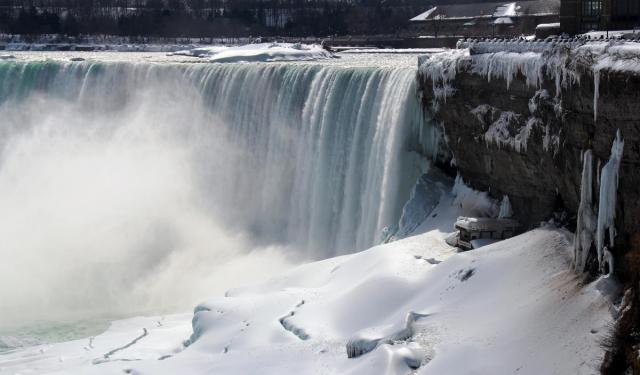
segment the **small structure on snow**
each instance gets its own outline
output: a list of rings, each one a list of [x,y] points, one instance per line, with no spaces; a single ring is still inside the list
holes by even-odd
[[[516,234],[520,227],[520,223],[516,220],[509,218],[485,218],[463,217],[458,217],[455,226],[457,233],[455,237],[448,241],[451,245],[459,247],[465,250],[469,250],[483,246],[512,237]]]

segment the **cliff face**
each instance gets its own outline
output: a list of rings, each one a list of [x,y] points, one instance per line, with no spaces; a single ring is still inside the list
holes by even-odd
[[[526,54],[505,52],[483,55],[471,55],[454,52],[454,57],[436,57],[423,62],[420,75],[424,106],[443,127],[447,142],[459,172],[465,181],[476,189],[488,191],[496,199],[508,194],[517,218],[529,228],[561,211],[568,213],[570,222],[574,222],[581,200],[582,152],[591,148],[594,156],[593,200],[597,208],[599,171],[609,158],[613,140],[619,128],[625,143],[620,171],[615,224],[617,232],[614,256],[619,259],[629,246],[631,236],[640,232],[640,103],[640,76],[637,72],[602,69],[594,73],[594,59],[584,59],[584,55],[566,54],[537,54],[529,53],[525,62],[519,60]],[[594,118],[594,93],[597,89],[597,118]],[[599,74],[599,86],[594,80],[594,74]],[[555,66],[548,63],[553,58]]]
[[[468,50],[454,50],[430,57],[419,65],[424,107],[442,127],[452,159],[465,182],[477,189],[488,191],[496,200],[508,194],[516,217],[529,228],[552,217],[576,228],[575,268],[594,273],[612,271],[622,282],[625,290],[614,329],[606,345],[608,350],[600,369],[603,374],[640,373],[640,361],[637,355],[640,339],[636,333],[640,328],[640,44],[623,42],[588,43],[569,41],[548,46],[543,43],[471,42]],[[616,158],[603,169],[614,153],[612,144],[619,130],[624,142],[618,173],[618,186],[615,190]],[[608,241],[611,232],[600,227],[611,220],[611,209],[616,213],[612,224],[615,228],[614,247]],[[590,182],[592,194],[581,194],[583,180]],[[618,138],[615,149],[618,155],[621,144]],[[615,196],[615,207],[611,208],[611,195]],[[583,173],[583,164],[587,172],[590,159],[590,173]],[[566,218],[554,213],[567,212]]]

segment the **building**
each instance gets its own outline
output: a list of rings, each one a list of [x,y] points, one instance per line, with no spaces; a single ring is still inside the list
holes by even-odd
[[[452,240],[450,244],[461,248],[465,250],[473,249],[512,237],[516,234],[520,228],[520,223],[514,219],[508,218],[481,218],[459,217],[454,226],[458,233]]]
[[[558,22],[560,13],[560,0],[531,0],[506,3],[502,2],[474,2],[467,0],[454,3],[436,3],[426,11],[410,20],[414,32],[427,37],[445,37],[449,36],[460,37],[515,37],[523,35],[534,35],[537,24],[548,24]]]
[[[561,0],[561,5],[560,20],[562,32],[572,35],[595,30],[632,30],[640,28],[640,0]]]

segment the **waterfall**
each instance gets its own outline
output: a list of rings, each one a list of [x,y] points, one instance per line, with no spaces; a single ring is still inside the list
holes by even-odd
[[[71,309],[124,305],[143,299],[145,306],[169,306],[177,292],[200,282],[199,299],[214,290],[211,285],[242,275],[274,271],[295,259],[318,259],[364,249],[378,242],[384,229],[396,224],[412,187],[428,161],[419,155],[430,155],[436,134],[425,122],[416,89],[416,69],[348,67],[335,64],[203,64],[48,61],[44,62],[0,62],[0,256],[15,259],[0,266],[0,285],[19,281],[26,291],[19,296],[0,289],[0,298],[15,305],[16,315],[22,305],[55,303],[43,300],[52,287],[62,291],[56,303]],[[27,263],[34,275],[23,274]]]

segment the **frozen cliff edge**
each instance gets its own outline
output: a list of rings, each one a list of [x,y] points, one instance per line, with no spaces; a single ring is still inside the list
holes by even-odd
[[[565,213],[563,220],[571,222],[579,210],[584,151],[590,150],[598,183],[601,170],[610,157],[612,143],[618,131],[627,144],[637,144],[639,138],[640,107],[637,102],[637,93],[640,88],[640,42],[620,40],[592,41],[583,39],[565,39],[549,41],[498,40],[494,41],[463,40],[458,49],[426,56],[420,60],[420,77],[423,95],[423,105],[431,112],[435,122],[440,124],[459,173],[477,189],[490,191],[494,200],[508,194],[520,220],[531,228],[555,214]],[[640,230],[637,217],[640,213],[640,205],[633,202],[640,198],[635,188],[640,180],[640,174],[632,167],[640,157],[635,148],[625,147],[625,153],[616,159],[616,189],[609,189],[610,195],[618,192],[621,198],[606,198],[615,206],[603,205],[609,210],[607,228],[615,227],[619,235],[609,247],[628,247],[631,235]],[[600,205],[600,197],[594,197],[592,204]],[[621,210],[619,202],[625,202],[625,210]]]
[[[465,40],[458,43],[458,49],[426,56],[420,59],[419,63],[421,74],[431,79],[434,86],[434,98],[447,97],[456,89],[449,84],[461,69],[466,69],[485,78],[490,82],[493,78],[505,81],[508,89],[515,78],[523,78],[529,87],[542,88],[543,82],[547,79],[555,81],[555,97],[560,95],[562,89],[574,84],[580,84],[581,76],[588,72],[592,76],[594,88],[593,97],[593,108],[594,122],[597,117],[599,94],[599,82],[601,74],[616,72],[639,75],[640,71],[640,43],[620,40],[592,41],[582,39],[547,41],[504,40],[490,41]],[[448,87],[444,92],[437,87]]]
[[[517,219],[531,229],[549,220],[575,230],[574,267],[578,273],[587,272],[593,277],[604,274],[622,281],[626,288],[623,313],[616,323],[617,333],[612,341],[606,367],[618,366],[620,371],[640,369],[632,350],[640,341],[631,334],[640,326],[637,311],[640,307],[638,288],[640,265],[636,260],[640,230],[640,193],[637,188],[640,183],[640,171],[637,167],[640,156],[640,103],[636,100],[640,87],[640,43],[636,40],[594,40],[575,38],[540,41],[508,40],[463,40],[458,49],[421,58],[420,71],[424,107],[442,128],[458,172],[472,187],[489,192],[493,200],[508,195]]]

